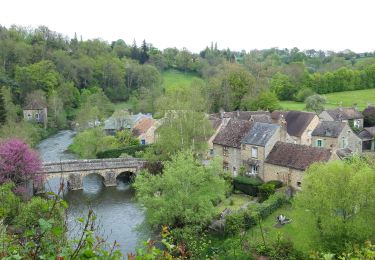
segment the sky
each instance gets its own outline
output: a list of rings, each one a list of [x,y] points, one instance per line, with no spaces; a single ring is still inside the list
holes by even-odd
[[[52,30],[73,38],[75,32],[84,39],[100,38],[109,42],[122,38],[127,44],[131,44],[135,38],[139,46],[144,39],[160,49],[171,47],[181,48],[185,47],[194,52],[198,52],[216,41],[219,49],[229,48],[238,51],[242,50],[263,49],[274,47],[282,48],[317,49],[339,51],[347,49],[357,52],[375,51],[375,0],[369,0],[256,0],[142,0],[0,0],[0,24],[7,27],[13,24],[32,27],[43,25],[47,26]]]

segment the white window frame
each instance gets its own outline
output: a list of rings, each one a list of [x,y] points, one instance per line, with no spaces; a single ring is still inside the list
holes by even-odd
[[[250,168],[250,173],[251,175],[255,175],[259,173],[259,166],[257,165],[251,165]]]
[[[257,159],[258,157],[258,147],[254,147],[254,145],[251,149],[251,157]]]
[[[317,139],[316,142],[316,147],[324,147],[324,143],[322,139]],[[320,141],[320,146],[319,144]]]

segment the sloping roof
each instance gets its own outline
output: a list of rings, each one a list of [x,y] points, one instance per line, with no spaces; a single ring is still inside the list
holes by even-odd
[[[272,120],[270,114],[255,114],[257,115],[252,115],[250,119],[250,121],[254,122],[271,123],[272,123]]]
[[[285,119],[287,123],[287,131],[289,135],[294,136],[300,137],[306,129],[315,116],[315,114],[314,113],[298,111],[290,111],[285,115]]]
[[[299,170],[305,170],[312,164],[316,162],[325,162],[329,160],[331,156],[331,151],[327,149],[289,143],[285,143],[278,141],[273,148],[267,157],[265,162],[271,164],[291,168]]]
[[[132,133],[136,136],[140,136],[140,135],[145,133],[154,125],[155,121],[153,119],[149,118],[142,118],[144,119],[140,119],[138,123],[136,124],[132,130]]]
[[[130,129],[140,120],[144,118],[151,118],[152,120],[152,115],[150,114],[146,114],[138,113],[138,114],[127,116],[122,119],[118,120],[117,120],[112,116],[106,120],[105,119],[104,125],[104,129],[107,130],[118,130],[123,128],[126,129]]]
[[[244,120],[230,119],[226,126],[221,129],[213,141],[214,145],[215,144],[237,148],[240,148],[242,138],[243,138],[250,128],[252,124],[251,122]]]
[[[370,116],[375,116],[375,106],[369,106],[365,109],[364,110],[362,114],[364,114],[362,115],[367,117]]]
[[[346,120],[355,119],[359,119],[363,118],[363,115],[355,108],[343,108],[342,107],[338,108],[329,110],[324,110],[336,121]]]
[[[345,148],[343,149],[338,149],[336,152],[337,156],[341,159],[345,159],[352,156],[353,154],[352,150],[348,149],[350,148]]]
[[[24,110],[41,110],[47,107],[47,105],[42,102],[38,100],[32,100],[24,106]]]
[[[374,138],[375,134],[375,127],[367,127],[363,129],[358,135],[362,140],[372,140]]]
[[[255,122],[248,132],[242,140],[241,143],[261,146],[265,146],[269,140],[280,126],[275,124],[263,123],[259,122]]]
[[[337,138],[341,133],[345,127],[346,125],[346,123],[335,121],[323,121],[318,124],[318,125],[314,130],[312,133],[312,136],[331,137]]]
[[[214,118],[218,119],[225,118],[231,118],[241,120],[250,120],[252,116],[257,115],[270,115],[270,112],[266,111],[232,111],[230,112],[224,112],[211,114],[209,115],[209,119],[213,119]]]
[[[217,130],[220,126],[222,122],[222,120],[217,118],[211,118],[213,119],[209,119],[210,124],[214,130]]]
[[[272,112],[271,115],[271,119],[275,120],[275,121],[279,120],[282,115],[285,119],[286,114],[287,116],[288,111],[284,111],[276,110]]]

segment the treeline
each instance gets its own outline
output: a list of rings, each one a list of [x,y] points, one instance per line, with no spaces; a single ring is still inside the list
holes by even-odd
[[[41,90],[46,103],[54,106],[50,127],[59,128],[65,126],[66,122],[75,118],[78,110],[82,105],[81,95],[86,90],[97,93],[99,88],[111,102],[130,101],[133,111],[156,112],[156,100],[164,94],[163,82],[161,72],[170,69],[175,69],[185,73],[193,73],[204,79],[203,83],[199,83],[202,95],[208,104],[207,110],[213,112],[222,108],[226,110],[241,109],[262,109],[277,108],[277,99],[288,100],[296,100],[303,99],[306,92],[325,93],[348,90],[371,88],[375,87],[375,62],[374,53],[364,53],[358,54],[347,50],[338,53],[319,50],[280,49],[274,48],[264,50],[240,51],[233,51],[229,49],[219,49],[216,43],[198,53],[193,53],[186,49],[168,48],[161,50],[144,40],[139,47],[135,41],[130,44],[121,39],[110,43],[97,39],[84,41],[76,36],[70,39],[43,26],[33,29],[16,26],[8,28],[0,26],[0,85],[9,87],[14,105],[24,106],[28,95],[37,90]]]

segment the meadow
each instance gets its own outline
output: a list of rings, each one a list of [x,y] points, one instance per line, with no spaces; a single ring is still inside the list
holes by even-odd
[[[358,109],[361,111],[367,107],[368,103],[375,104],[375,89],[367,89],[365,90],[349,91],[332,93],[323,95],[327,100],[326,108],[335,108],[340,106],[345,107],[350,107],[354,105],[352,104],[357,104]],[[306,105],[302,102],[288,101],[280,101],[281,105],[284,110],[304,110]]]

